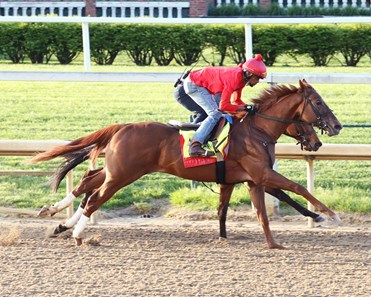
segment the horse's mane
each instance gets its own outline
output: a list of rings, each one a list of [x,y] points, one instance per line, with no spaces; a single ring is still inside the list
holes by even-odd
[[[298,92],[298,88],[292,85],[273,85],[269,87],[264,89],[261,93],[258,98],[252,100],[256,107],[259,112],[262,112],[266,110],[279,100],[281,97]]]

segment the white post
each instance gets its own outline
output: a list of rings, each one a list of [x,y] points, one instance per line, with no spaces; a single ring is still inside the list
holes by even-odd
[[[90,223],[93,225],[96,225],[97,223],[97,219],[96,212],[95,212],[91,215],[90,219]],[[93,164],[93,162],[90,162],[90,169],[93,170],[97,169],[98,168],[97,165],[96,160]]]
[[[68,195],[72,192],[73,188],[73,172],[72,170],[68,172],[66,176],[66,194]],[[72,217],[74,213],[74,211],[73,202],[71,205],[67,207],[67,217],[68,219]]]
[[[84,63],[85,71],[90,71],[91,66],[90,55],[90,45],[89,28],[89,24],[87,23],[82,23],[83,44]]]
[[[278,216],[279,214],[279,200],[275,197],[267,193],[265,193],[265,202],[267,214],[269,216]],[[276,159],[273,166],[273,170],[276,171],[278,170],[278,163]]]
[[[245,45],[246,55],[246,59],[250,59],[253,57],[252,40],[252,24],[245,24]]]
[[[313,195],[314,195],[314,158],[310,156],[309,156],[306,158],[307,162],[307,188],[309,192]],[[314,227],[314,223],[313,219],[309,217],[308,220],[308,226],[309,228],[313,228]],[[313,205],[308,201],[308,208],[310,211],[314,211],[315,210]]]

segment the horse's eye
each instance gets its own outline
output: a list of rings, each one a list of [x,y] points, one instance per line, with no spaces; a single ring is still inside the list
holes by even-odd
[[[321,100],[317,100],[316,103],[316,105],[321,105],[322,103],[322,101]]]

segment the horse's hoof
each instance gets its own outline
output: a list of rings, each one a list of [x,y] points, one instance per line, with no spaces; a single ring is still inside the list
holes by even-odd
[[[58,211],[57,211],[56,207],[50,206],[52,207],[49,207],[45,205],[46,206],[43,206],[37,214],[37,217],[45,217],[49,215],[51,216],[55,215]]]
[[[219,240],[220,241],[227,241],[227,238],[225,237],[221,237],[220,235]]]
[[[54,234],[56,235],[61,233],[69,229],[71,229],[61,224],[59,224],[55,229],[53,233]]]
[[[325,221],[325,218],[320,215],[318,216],[314,219],[314,222],[319,223]]]
[[[333,222],[334,223],[338,226],[341,224],[341,220],[338,215],[335,215],[331,217],[331,219]]]
[[[82,244],[82,240],[83,242],[82,238],[78,238],[74,237],[75,241],[75,245],[77,246],[81,246]]]
[[[277,243],[271,243],[273,244],[269,244],[269,249],[285,249],[285,247]]]

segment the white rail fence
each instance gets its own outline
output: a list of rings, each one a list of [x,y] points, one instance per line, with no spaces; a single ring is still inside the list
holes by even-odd
[[[314,160],[371,160],[371,144],[326,144],[321,147],[319,151],[315,152],[302,151],[299,146],[292,144],[276,144],[276,159],[299,159],[307,161],[307,188],[312,194],[314,191]],[[56,146],[68,143],[67,141],[61,141],[13,140],[0,140],[0,156],[33,156],[34,154],[48,150]],[[45,171],[27,170],[26,171],[16,170],[0,171],[0,175],[49,175],[50,171]],[[67,175],[66,188],[66,194],[70,193],[73,188],[73,174],[71,170]],[[73,205],[67,209],[67,217],[71,217],[73,213]],[[0,208],[1,212],[13,211],[10,209],[4,208]],[[309,227],[313,227],[313,221],[309,218],[308,223]],[[34,213],[26,210],[27,214]],[[307,205],[311,208],[313,207],[309,204]]]
[[[17,71],[0,71],[0,81],[48,81],[71,82],[154,82],[173,83],[183,74],[179,72],[63,72]],[[335,74],[311,73],[306,74],[302,73],[268,73],[266,78],[260,82],[273,84],[280,83],[298,83],[299,79],[305,79],[312,84],[371,84],[371,77],[368,73],[360,74],[351,74],[347,73]]]

